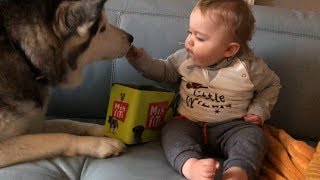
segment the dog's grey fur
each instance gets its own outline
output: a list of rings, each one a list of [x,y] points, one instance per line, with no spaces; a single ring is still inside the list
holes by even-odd
[[[103,7],[106,0],[11,0],[0,0],[0,168],[18,163],[62,155],[66,156],[85,155],[100,158],[119,154],[123,150],[124,146],[120,141],[103,137],[103,126],[94,124],[83,123],[69,120],[50,120],[44,121],[47,107],[48,89],[51,86],[71,87],[79,85],[81,81],[81,72],[84,66],[98,60],[115,58],[124,56],[130,47],[133,37],[124,31],[109,24],[104,13]]]

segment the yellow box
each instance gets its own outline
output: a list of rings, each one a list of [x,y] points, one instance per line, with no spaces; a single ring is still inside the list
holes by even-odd
[[[166,120],[172,116],[172,110],[170,105],[174,98],[175,94],[174,92],[153,86],[138,86],[126,84],[113,84],[110,97],[106,119],[105,128],[105,134],[107,137],[118,138],[126,144],[134,144],[151,141],[158,140],[160,136],[160,131]]]

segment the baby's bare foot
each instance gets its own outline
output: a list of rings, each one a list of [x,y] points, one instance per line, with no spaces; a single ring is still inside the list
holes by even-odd
[[[232,167],[228,169],[223,173],[223,175],[222,179],[225,180],[248,180],[248,175],[247,177],[246,171],[238,167]]]
[[[219,167],[219,162],[211,158],[206,159],[202,159],[190,158],[185,163],[182,168],[182,172],[185,177],[190,180],[212,180],[212,179],[215,175],[216,171]]]

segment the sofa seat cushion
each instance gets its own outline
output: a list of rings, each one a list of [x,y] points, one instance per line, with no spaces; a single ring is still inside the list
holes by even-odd
[[[86,161],[86,157],[78,157],[72,158],[58,157],[60,158],[48,159],[33,162],[25,163],[20,164],[3,168],[0,169],[0,180],[24,180],[28,179],[33,180],[73,180],[80,179],[81,174],[83,165]]]
[[[126,153],[114,158],[104,159],[97,160],[88,158],[83,168],[82,175],[82,179],[91,180],[91,179],[100,180],[113,180],[117,179],[126,180],[130,177],[130,180],[145,180],[149,179],[156,180],[180,180],[185,179],[177,172],[171,167],[166,159],[159,142],[153,142],[132,146],[128,148]]]
[[[40,180],[94,180],[143,180],[147,179],[158,180],[184,180],[184,178],[170,166],[166,159],[159,142],[151,142],[147,143],[128,147],[126,152],[117,157],[102,159],[95,159],[86,157],[66,158],[61,157],[57,158],[21,164],[0,169],[0,175],[1,179],[7,179],[22,180],[27,179]]]

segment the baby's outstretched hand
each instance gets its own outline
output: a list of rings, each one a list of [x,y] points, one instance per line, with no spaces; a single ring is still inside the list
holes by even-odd
[[[144,49],[142,48],[138,48],[132,45],[128,52],[126,56],[126,59],[129,61],[133,61],[141,57],[143,53]]]
[[[260,116],[253,114],[248,114],[243,117],[244,121],[254,123],[252,124],[261,125],[262,123],[262,118]]]

